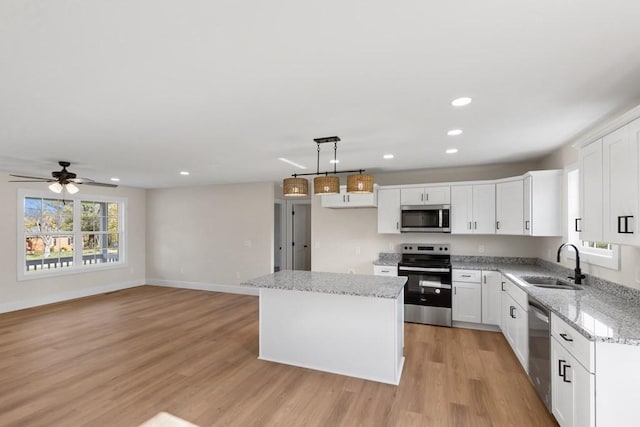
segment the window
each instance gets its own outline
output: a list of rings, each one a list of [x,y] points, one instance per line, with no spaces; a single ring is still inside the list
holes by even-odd
[[[575,226],[575,219],[579,217],[580,207],[579,176],[579,170],[575,167],[567,169],[567,201],[568,223],[568,231],[567,240],[579,248],[581,256],[581,261],[591,264],[613,269],[619,269],[619,246],[604,242],[598,242],[584,241],[580,239],[580,235]],[[568,258],[575,259],[575,252],[570,250],[564,253]]]
[[[22,279],[84,271],[97,268],[123,267],[124,263],[124,200],[89,196],[75,197],[67,196],[63,199],[53,198],[49,194],[21,191],[19,197],[18,228],[19,232],[18,249],[18,278]]]

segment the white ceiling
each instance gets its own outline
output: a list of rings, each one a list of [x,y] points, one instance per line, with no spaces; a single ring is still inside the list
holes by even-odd
[[[607,117],[640,102],[640,3],[636,0],[453,0],[445,1],[405,0],[240,1],[212,0],[57,0],[43,1],[1,0],[0,9],[0,170],[46,175],[62,160],[72,161],[72,172],[103,181],[117,175],[123,185],[154,187],[271,180],[277,181],[299,170],[278,160],[282,156],[315,170],[316,148],[312,138],[339,135],[339,169],[364,168],[371,172],[518,161],[544,155]],[[453,108],[449,102],[458,96],[471,96],[475,101],[466,108]],[[329,168],[330,147],[322,147],[321,169]],[[463,128],[464,135],[450,138],[445,133],[452,128]],[[460,148],[456,156],[443,153],[449,147]],[[395,160],[382,160],[385,153],[395,153]],[[188,178],[178,175],[180,169],[192,172]]]

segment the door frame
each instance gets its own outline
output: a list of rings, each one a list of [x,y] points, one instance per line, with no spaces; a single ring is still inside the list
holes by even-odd
[[[286,221],[285,234],[285,257],[286,255],[285,269],[293,269],[293,249],[291,251],[293,239],[293,219],[291,213],[295,205],[309,205],[310,212],[309,219],[309,228],[311,225],[311,199],[302,199],[300,200],[285,200],[285,216]]]

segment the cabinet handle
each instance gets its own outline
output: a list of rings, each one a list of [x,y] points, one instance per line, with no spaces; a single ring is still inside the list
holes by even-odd
[[[351,201],[350,200],[350,195],[347,195],[347,202]]]
[[[501,289],[502,291],[506,291],[505,286],[506,282],[502,281],[501,284]]]
[[[568,364],[564,366],[564,370],[562,374],[563,382],[570,383],[571,383],[571,380],[568,380],[567,377],[567,369],[572,367],[570,366],[572,365],[568,365]]]
[[[381,272],[385,273],[389,273],[391,271],[389,270],[381,270]]]
[[[466,274],[462,274],[461,277],[470,278],[471,276],[472,275]]]
[[[347,196],[343,195],[343,203],[346,202],[346,197]]]
[[[430,200],[429,199],[429,195],[430,194],[426,193],[426,201]]]
[[[633,234],[633,231],[629,231],[629,218],[633,218],[633,216],[619,216],[617,217],[618,221],[618,233],[621,234]],[[622,222],[624,222],[624,231],[622,231]]]
[[[572,338],[568,338],[566,333],[561,333],[559,334],[565,341],[569,342],[573,342],[574,340]]]
[[[496,221],[496,229],[499,230],[500,230],[500,221]]]
[[[477,223],[478,222],[474,221],[474,229],[478,230],[477,229]]]
[[[486,276],[483,276],[483,283],[486,284],[487,283],[486,280]]]
[[[421,194],[421,201],[424,201],[424,194]]]
[[[471,229],[472,229],[472,222],[469,222],[468,224],[468,228]]]
[[[454,295],[457,295],[457,287],[454,286]]]
[[[399,229],[399,222],[397,222],[396,225],[396,229]]]
[[[514,318],[515,319],[516,317],[514,313],[515,313],[515,311],[516,307],[512,306],[510,306],[510,317]]]
[[[567,362],[564,360],[559,359],[558,362],[558,376],[563,377],[564,377],[564,364]]]
[[[530,222],[531,221],[527,220],[525,222],[525,230],[529,230],[529,226]]]
[[[582,218],[575,218],[575,224],[574,228],[576,232],[582,232],[581,225]],[[580,226],[579,228],[578,222],[580,222]]]

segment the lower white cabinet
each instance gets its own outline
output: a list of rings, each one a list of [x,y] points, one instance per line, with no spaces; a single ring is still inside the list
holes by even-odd
[[[503,276],[501,284],[501,305],[502,309],[501,316],[501,326],[503,334],[507,340],[516,356],[527,373],[528,371],[528,305],[523,306],[521,302],[527,300],[526,293]]]
[[[595,421],[595,375],[591,373],[575,359],[569,351],[563,347],[555,337],[551,337],[551,375],[552,397],[552,412],[561,427],[569,426],[584,427],[593,426]]]
[[[490,325],[500,325],[501,301],[501,273],[494,271],[482,271],[482,281],[481,285],[482,291],[481,299],[482,313],[482,323]]]
[[[476,323],[481,323],[481,283],[453,282],[452,313],[452,320]]]

